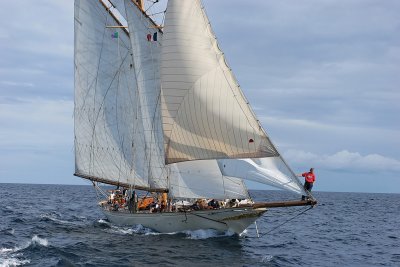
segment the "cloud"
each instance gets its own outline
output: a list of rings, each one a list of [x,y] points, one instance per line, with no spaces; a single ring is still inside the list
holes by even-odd
[[[0,44],[0,48],[9,50],[16,54],[19,53],[23,55],[34,54],[41,55],[71,58],[73,51],[73,19],[70,17],[73,12],[73,1],[58,1],[41,0],[33,2],[25,0],[22,7],[21,3],[13,2],[8,3],[5,7],[0,10],[0,17],[7,25],[7,33],[0,32],[0,37],[5,40]]]
[[[397,33],[400,26],[400,19],[396,11],[400,6],[399,1],[386,1],[379,4],[375,1],[359,1],[353,0],[344,2],[336,1],[311,1],[296,3],[289,1],[268,1],[242,2],[232,5],[222,1],[205,1],[206,7],[215,31],[227,58],[251,104],[265,109],[256,111],[262,116],[275,116],[366,128],[376,127],[398,129],[400,124],[393,123],[400,112],[400,91],[397,87],[400,83],[400,67],[398,63],[400,56],[400,38]]]
[[[0,81],[0,84],[3,85],[17,87],[34,87],[34,84],[32,83],[26,82],[22,82],[6,81]]]
[[[73,121],[72,117],[73,109],[73,100],[51,100],[40,98],[33,99],[29,98],[0,98],[0,123],[2,126],[2,130],[0,133],[0,146],[3,150],[22,150],[26,149],[43,150],[47,149],[51,150],[63,148],[72,148],[73,134]]]
[[[356,151],[364,155],[371,154],[378,154],[393,158],[399,158],[400,138],[400,130],[397,125],[390,127],[382,127],[378,124],[372,125],[350,125],[345,121],[338,121],[334,123],[327,121],[300,119],[296,119],[289,116],[262,116],[260,119],[272,140],[278,147],[279,151],[285,151],[293,149],[298,150],[308,151],[315,154],[333,154],[341,150]],[[356,118],[362,119],[362,115]]]
[[[357,152],[352,152],[345,150],[340,151],[331,155],[326,155],[324,154],[320,155],[308,152],[296,150],[289,150],[284,153],[284,155],[287,161],[297,166],[308,167],[314,167],[318,169],[338,171],[353,172],[400,172],[400,160],[390,158],[377,154],[369,154],[364,156]]]
[[[0,11],[0,21],[3,25],[7,25],[6,30],[0,30],[0,49],[1,53],[0,68],[0,96],[23,97],[29,97],[56,98],[68,96],[72,97],[73,78],[73,1],[58,1],[40,0],[35,2],[29,1],[18,2],[12,1],[7,3]]]
[[[312,0],[299,3],[291,1],[236,1],[234,5],[228,0],[204,0],[205,7],[220,44],[247,97],[259,116],[269,135],[291,165],[307,168],[311,165],[330,173],[345,171],[359,183],[358,172],[363,173],[362,180],[367,176],[366,172],[382,175],[399,171],[400,127],[398,121],[400,94],[398,87],[400,83],[400,38],[398,32],[400,28],[400,2],[396,0],[379,1],[373,0],[325,1]],[[0,12],[0,22],[8,27],[0,28],[0,148],[0,172],[26,181],[33,182],[44,174],[55,174],[73,164],[72,150],[73,140],[73,1],[38,0],[32,1],[5,1]],[[26,171],[19,168],[21,161],[25,161]],[[49,162],[56,164],[58,168],[49,169]],[[332,184],[327,184],[325,189],[334,188]]]

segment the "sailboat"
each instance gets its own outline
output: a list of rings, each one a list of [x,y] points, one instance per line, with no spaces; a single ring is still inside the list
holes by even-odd
[[[163,13],[166,21],[161,25],[154,21],[143,0],[75,0],[74,25],[74,79],[75,95],[74,118],[75,176],[92,181],[97,191],[103,193],[102,210],[110,222],[119,225],[132,225],[139,224],[159,232],[176,232],[188,230],[211,229],[241,233],[271,207],[279,207],[315,205],[316,201],[309,192],[305,191],[300,181],[282,157],[257,118],[241,89],[220,48],[203,6],[200,0],[169,0]],[[308,196],[307,200],[256,203],[250,199],[244,180],[252,181]],[[168,208],[158,212],[137,209],[138,201],[133,198],[138,190],[153,194],[153,201],[158,196],[168,202]],[[133,210],[126,207],[114,208],[110,193],[104,192],[98,184],[115,185],[132,198],[136,206]],[[196,209],[190,206],[198,199],[218,200],[221,206],[208,209]],[[224,201],[233,199],[243,201],[229,206]]]

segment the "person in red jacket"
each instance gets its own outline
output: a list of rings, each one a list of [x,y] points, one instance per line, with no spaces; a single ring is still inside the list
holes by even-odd
[[[314,169],[312,168],[311,167],[309,172],[307,172],[297,175],[300,177],[305,177],[304,189],[308,192],[311,192],[312,186],[313,188],[313,183],[315,182],[315,178]],[[302,200],[305,200],[306,196],[302,196]]]

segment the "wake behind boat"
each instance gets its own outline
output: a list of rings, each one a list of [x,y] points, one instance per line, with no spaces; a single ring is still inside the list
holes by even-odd
[[[75,175],[92,181],[96,188],[105,198],[101,203],[103,212],[111,222],[120,225],[140,224],[160,232],[175,232],[187,230],[210,229],[240,233],[271,207],[314,205],[315,201],[309,193],[305,191],[301,183],[277,150],[252,110],[229,66],[213,32],[203,6],[199,0],[169,0],[165,12],[154,9],[158,1],[146,6],[144,1],[118,0],[75,0],[75,49],[74,53],[75,79]],[[269,203],[253,203],[243,180],[249,180],[308,196],[310,200]],[[123,191],[107,193],[100,190],[99,183],[118,186]],[[152,203],[143,204],[147,200],[136,196],[138,190],[152,193]],[[150,14],[165,14],[163,25],[157,24]],[[238,203],[231,203],[233,199],[244,200]],[[208,204],[213,201],[219,205]]]

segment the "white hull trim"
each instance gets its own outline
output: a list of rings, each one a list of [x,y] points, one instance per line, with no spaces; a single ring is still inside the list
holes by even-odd
[[[179,232],[188,230],[213,229],[219,231],[230,231],[239,234],[243,232],[248,226],[256,221],[261,215],[268,210],[265,208],[230,208],[228,209],[207,210],[184,212],[145,213],[132,213],[102,210],[105,215],[111,223],[122,226],[130,226],[140,224],[147,228],[163,233]]]

